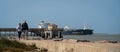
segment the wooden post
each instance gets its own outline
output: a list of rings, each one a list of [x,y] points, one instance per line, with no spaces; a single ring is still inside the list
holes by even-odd
[[[30,37],[32,37],[32,32],[30,32]]]
[[[0,32],[0,38],[1,36],[1,30]]]
[[[53,31],[52,30],[48,33],[50,33],[50,36],[48,37],[53,38],[52,35],[53,37]]]
[[[45,37],[43,38],[47,38],[47,32],[45,30]]]
[[[58,38],[62,38],[61,32],[59,30],[58,33]]]

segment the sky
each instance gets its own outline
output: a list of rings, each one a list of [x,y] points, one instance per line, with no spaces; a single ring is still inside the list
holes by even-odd
[[[30,28],[37,28],[39,23],[44,20],[44,21],[57,24],[60,27],[69,26],[71,28],[82,28],[84,23],[88,27],[86,28],[93,29],[95,33],[103,33],[116,34],[120,34],[120,0],[0,0],[0,28],[16,28],[17,24],[19,23],[23,23],[24,20],[26,20]]]

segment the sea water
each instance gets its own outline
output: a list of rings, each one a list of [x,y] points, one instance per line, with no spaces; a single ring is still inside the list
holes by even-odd
[[[116,35],[112,34],[113,35],[103,34],[94,34],[92,35],[63,35],[64,39],[73,39],[86,40],[94,41],[105,40],[109,40],[116,41],[120,41],[120,34]]]

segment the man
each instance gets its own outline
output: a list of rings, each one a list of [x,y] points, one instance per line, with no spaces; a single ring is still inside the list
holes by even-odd
[[[22,31],[24,34],[24,38],[27,39],[28,39],[28,25],[26,21],[24,21],[24,23],[22,25]]]

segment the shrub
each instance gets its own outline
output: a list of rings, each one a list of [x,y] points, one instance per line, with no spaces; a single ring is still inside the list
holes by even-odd
[[[8,51],[12,52],[10,51],[15,52],[13,51],[17,52],[25,50],[33,50],[37,48],[35,44],[31,45],[27,45],[24,43],[19,42],[15,40],[10,40],[3,38],[1,38],[0,41],[0,51],[4,51],[3,52],[8,50]]]

